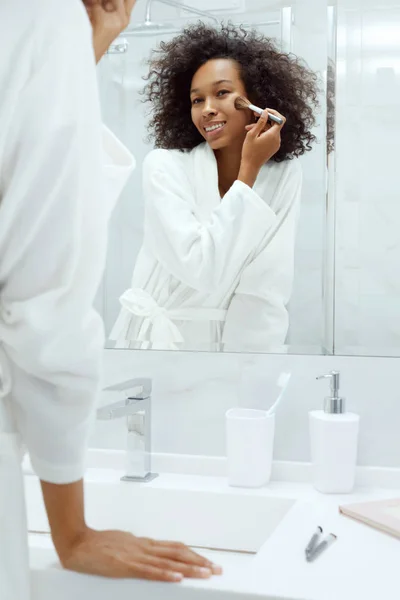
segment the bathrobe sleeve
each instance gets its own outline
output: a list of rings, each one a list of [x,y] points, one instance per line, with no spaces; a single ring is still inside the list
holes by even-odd
[[[90,423],[99,387],[100,367],[104,341],[102,321],[92,306],[102,276],[105,259],[108,219],[115,199],[133,167],[133,159],[120,143],[106,130],[102,130],[95,67],[89,22],[80,3],[75,3],[79,12],[73,29],[66,24],[66,36],[59,35],[47,49],[43,62],[32,72],[20,92],[7,133],[7,147],[1,168],[0,199],[0,358],[11,379],[10,401],[17,427],[30,454],[33,467],[40,478],[53,483],[69,483],[81,479]]]
[[[161,265],[181,282],[201,292],[212,293],[223,281],[235,279],[240,267],[251,253],[260,243],[266,232],[276,224],[276,215],[263,200],[250,187],[237,180],[212,213],[211,218],[206,222],[200,220],[196,214],[196,206],[192,182],[185,171],[180,160],[172,153],[166,150],[157,150],[150,153],[146,158],[143,171],[143,184],[146,208],[145,231],[145,242]]]
[[[289,323],[286,305],[289,301],[292,289],[294,270],[294,252],[302,183],[302,171],[298,160],[288,161],[274,202],[278,205],[276,210],[277,222],[265,237],[243,270],[237,287],[229,305],[222,339],[225,351],[272,351],[281,350],[286,338]]]

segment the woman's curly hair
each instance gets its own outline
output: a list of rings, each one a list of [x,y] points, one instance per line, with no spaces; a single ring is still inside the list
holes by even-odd
[[[152,116],[149,126],[150,138],[158,148],[189,150],[205,141],[192,122],[191,117],[190,88],[193,76],[201,66],[211,59],[226,58],[235,60],[241,66],[241,76],[250,101],[259,106],[274,108],[286,117],[287,121],[282,131],[281,148],[273,158],[277,162],[299,156],[310,150],[316,137],[310,132],[315,123],[315,110],[318,106],[318,77],[302,60],[293,55],[280,52],[272,40],[255,30],[249,30],[229,24],[216,28],[200,22],[184,29],[182,33],[170,41],[163,41],[150,60],[150,71],[146,78],[148,82],[144,90],[145,101],[152,104]]]

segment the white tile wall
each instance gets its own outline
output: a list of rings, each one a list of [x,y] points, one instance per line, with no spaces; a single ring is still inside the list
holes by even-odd
[[[337,101],[336,256],[336,290],[335,349],[337,353],[400,355],[400,238],[399,234],[400,210],[400,179],[398,141],[400,134],[400,7],[398,2],[391,0],[384,3],[370,0],[339,0],[338,5],[338,68]]]
[[[328,394],[328,382],[314,380],[317,375],[336,369],[342,373],[342,393],[347,399],[348,409],[361,415],[359,454],[359,464],[400,467],[400,388],[398,382],[400,358],[344,357],[221,354],[131,351],[125,350],[105,350],[105,386],[134,377],[145,376],[153,378],[153,450],[157,452],[209,455],[225,455],[225,411],[237,405],[261,408],[270,406],[277,392],[273,384],[281,371],[292,371],[292,377],[286,398],[277,414],[275,456],[276,460],[309,461],[308,411],[322,406],[324,396]],[[124,449],[126,440],[125,420],[97,422],[91,441],[92,447]],[[265,392],[254,397],[241,389],[242,372],[247,368],[250,377],[265,381]],[[108,401],[105,394],[100,402]]]

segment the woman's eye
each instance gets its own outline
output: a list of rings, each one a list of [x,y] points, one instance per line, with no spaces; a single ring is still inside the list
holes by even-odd
[[[227,90],[220,90],[217,95],[218,97],[219,95],[219,97],[227,94],[230,92]]]
[[[197,98],[196,98],[192,100],[192,104],[194,105],[200,103],[201,101],[201,99]]]

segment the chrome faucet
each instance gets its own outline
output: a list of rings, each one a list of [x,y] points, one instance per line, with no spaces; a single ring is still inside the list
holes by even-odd
[[[100,408],[97,411],[97,420],[112,420],[126,416],[127,426],[127,441],[126,474],[121,481],[142,482],[149,482],[156,478],[157,474],[151,472],[151,404],[152,380],[145,378],[136,378],[105,388],[103,392],[120,392],[124,397],[120,400]],[[137,392],[140,387],[141,391]]]

